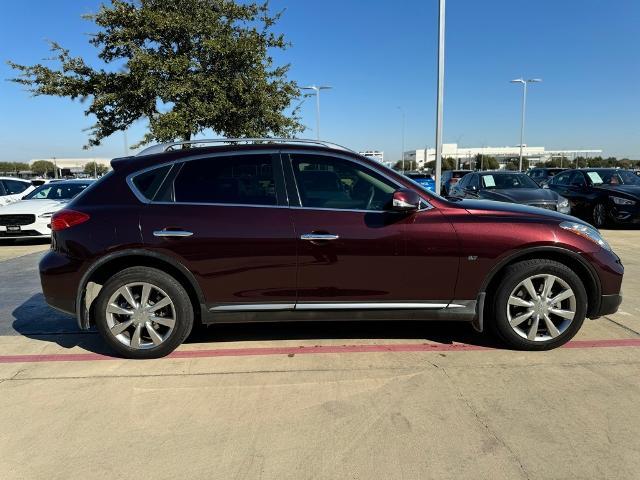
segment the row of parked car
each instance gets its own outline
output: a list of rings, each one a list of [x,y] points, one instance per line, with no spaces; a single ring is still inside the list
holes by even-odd
[[[40,180],[30,181],[9,177],[0,177],[0,239],[47,238],[51,236],[50,224],[52,215],[63,207],[72,199],[91,184],[92,180]]]
[[[451,199],[461,198],[494,200],[529,205],[573,215],[588,221],[599,228],[611,224],[640,224],[640,177],[637,172],[612,168],[565,169],[559,168],[534,168],[525,173],[509,171],[483,171],[457,170],[442,172],[442,194]],[[408,174],[414,181],[431,190],[435,190],[435,182],[426,174]]]

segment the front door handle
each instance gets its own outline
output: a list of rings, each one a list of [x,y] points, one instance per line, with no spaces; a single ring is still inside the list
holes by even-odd
[[[308,234],[304,234],[299,239],[309,241],[328,241],[337,240],[340,238],[339,235],[329,234],[313,233]]]
[[[153,234],[156,237],[175,237],[180,238],[192,236],[193,232],[182,230],[170,230],[164,229],[162,230],[154,231]]]

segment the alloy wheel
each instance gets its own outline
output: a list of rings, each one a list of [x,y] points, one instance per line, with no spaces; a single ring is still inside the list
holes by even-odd
[[[133,349],[148,349],[156,347],[163,343],[171,334],[176,324],[176,311],[173,301],[162,289],[149,283],[139,282],[126,284],[115,291],[109,299],[106,310],[106,319],[109,332],[121,343]]]
[[[604,225],[606,220],[606,216],[605,207],[602,203],[598,203],[594,208],[593,212],[593,216],[594,224],[598,227],[600,227]]]
[[[531,341],[542,342],[553,339],[565,332],[575,317],[576,311],[576,297],[572,289],[565,281],[558,277],[550,274],[541,274],[529,277],[522,281],[514,288],[509,297],[507,307],[507,318],[512,329],[520,336]]]

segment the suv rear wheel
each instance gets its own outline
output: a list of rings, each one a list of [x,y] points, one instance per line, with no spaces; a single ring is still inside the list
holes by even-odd
[[[124,270],[113,276],[106,282],[99,295],[95,305],[96,324],[99,331],[108,344],[121,355],[128,358],[147,359],[165,356],[179,346],[188,336],[192,328],[194,315],[189,296],[181,284],[173,277],[157,269],[146,267],[133,267]]]
[[[545,350],[554,348],[568,342],[579,330],[586,317],[587,297],[584,285],[576,273],[565,265],[555,261],[544,259],[537,259],[519,262],[508,267],[494,297],[492,307],[492,325],[497,334],[511,347],[524,350]]]

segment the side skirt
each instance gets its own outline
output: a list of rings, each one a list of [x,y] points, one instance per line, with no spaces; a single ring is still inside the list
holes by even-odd
[[[347,302],[339,303],[321,302],[290,304],[247,304],[217,305],[209,308],[207,317],[202,319],[204,324],[223,323],[282,322],[309,321],[386,321],[395,320],[444,321],[463,321],[472,322],[477,316],[477,300],[467,300],[461,301],[455,300],[450,303],[446,302],[383,302],[375,303]]]

